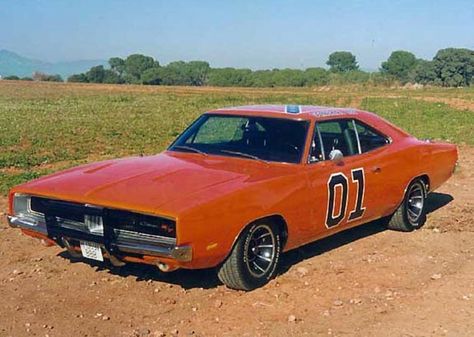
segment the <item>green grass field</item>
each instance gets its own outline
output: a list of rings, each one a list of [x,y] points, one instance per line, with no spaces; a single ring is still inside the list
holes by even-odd
[[[38,176],[81,163],[115,157],[144,154],[154,154],[161,151],[193,120],[204,111],[218,107],[257,103],[307,104],[356,107],[375,112],[393,122],[418,137],[440,139],[460,144],[474,145],[474,88],[462,89],[447,89],[439,88],[412,90],[353,86],[333,88],[297,89],[262,89],[159,87],[67,84],[0,81],[0,193],[5,194],[11,186]]]

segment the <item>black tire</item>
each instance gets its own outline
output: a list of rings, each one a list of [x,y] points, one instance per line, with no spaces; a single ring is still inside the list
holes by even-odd
[[[426,185],[422,179],[416,179],[411,182],[406,191],[405,196],[401,204],[394,214],[391,217],[387,225],[388,228],[394,230],[408,232],[421,228],[424,224],[426,220]]]
[[[258,222],[245,229],[236,242],[230,254],[218,270],[218,277],[227,287],[238,290],[244,290],[248,291],[263,286],[275,275],[279,260],[281,251],[281,235],[275,225],[263,222]]]

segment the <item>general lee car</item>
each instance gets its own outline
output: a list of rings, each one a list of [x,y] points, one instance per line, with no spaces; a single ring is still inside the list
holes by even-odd
[[[457,161],[457,150],[454,145],[420,140],[372,113],[358,110],[312,106],[245,106],[213,110],[202,115],[174,141],[166,151],[158,155],[111,160],[84,165],[38,179],[13,188],[10,193],[9,223],[26,234],[66,248],[72,255],[103,261],[104,257],[117,267],[131,261],[157,265],[161,271],[216,267],[219,279],[228,287],[249,290],[264,284],[275,275],[281,253],[335,233],[382,217],[389,228],[408,232],[424,225],[427,194],[437,188],[452,175]]]

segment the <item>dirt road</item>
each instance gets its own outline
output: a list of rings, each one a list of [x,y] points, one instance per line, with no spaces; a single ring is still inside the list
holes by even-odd
[[[132,265],[119,269],[111,269],[72,259],[58,248],[48,248],[10,228],[3,221],[0,228],[0,336],[291,336],[474,336],[474,173],[474,149],[465,147],[460,150],[460,168],[453,178],[438,191],[430,196],[430,212],[426,226],[421,230],[411,233],[386,232],[377,224],[368,224],[286,254],[278,277],[265,287],[249,293],[228,290],[218,282],[212,271],[179,271],[163,275],[152,267]],[[2,198],[2,210],[6,201]]]

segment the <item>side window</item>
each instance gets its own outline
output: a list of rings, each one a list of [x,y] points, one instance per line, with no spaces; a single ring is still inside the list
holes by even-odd
[[[324,151],[324,156],[326,159],[329,158],[329,153],[334,149],[339,149],[345,154],[341,148],[342,132],[338,121],[331,121],[327,122],[317,123]]]
[[[360,142],[361,152],[364,153],[380,147],[385,145],[389,143],[389,139],[378,132],[372,128],[356,120],[354,124],[355,124]]]
[[[325,159],[329,158],[329,153],[335,149],[340,150],[344,156],[349,156],[359,154],[359,151],[357,139],[357,135],[352,125],[352,120],[333,120],[335,121],[319,122],[317,125],[323,146],[324,154]]]
[[[361,152],[359,145],[358,135],[356,130],[356,126],[354,122],[354,120],[347,120],[345,125],[345,129],[344,131],[346,140],[351,145],[349,145],[351,149],[352,154],[360,154]]]

